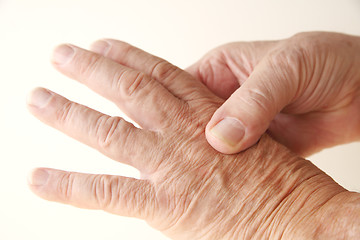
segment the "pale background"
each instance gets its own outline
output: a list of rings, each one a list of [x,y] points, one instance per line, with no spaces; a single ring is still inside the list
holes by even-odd
[[[27,189],[26,178],[28,171],[37,166],[50,167],[84,172],[118,174],[129,176],[137,176],[137,171],[107,159],[97,152],[42,124],[28,113],[25,106],[26,95],[32,88],[41,85],[63,94],[67,97],[109,114],[122,114],[113,105],[79,84],[62,76],[51,67],[48,60],[53,47],[62,42],[69,42],[85,47],[98,38],[108,37],[124,40],[162,57],[183,68],[195,61],[209,50],[221,44],[232,41],[276,39],[288,37],[300,31],[321,30],[335,31],[360,35],[360,0],[299,0],[295,1],[283,0],[223,0],[219,1],[205,0],[180,0],[176,1],[164,0],[116,0],[81,1],[71,0],[0,0],[0,108],[1,112],[0,123],[0,240],[21,239],[53,240],[74,239],[168,239],[139,220],[120,217],[97,211],[84,210],[45,201],[36,197]],[[324,151],[310,158],[317,165],[348,189],[360,191],[360,143],[353,143]]]

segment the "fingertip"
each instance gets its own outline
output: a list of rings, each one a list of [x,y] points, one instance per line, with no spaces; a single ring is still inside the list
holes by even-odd
[[[233,146],[228,144],[221,139],[215,136],[214,135],[211,131],[206,131],[206,138],[209,144],[216,150],[222,153],[227,154],[233,154],[237,153],[241,151],[242,150],[236,147],[238,146]]]
[[[33,108],[42,108],[46,107],[51,100],[54,96],[53,92],[52,92],[49,90],[41,87],[37,87],[28,93],[26,100],[26,103],[28,107]]]
[[[60,66],[65,65],[71,61],[75,54],[75,46],[70,44],[61,44],[57,46],[56,46],[53,51],[51,57],[51,61],[53,65]]]
[[[250,133],[255,131],[249,132],[247,128],[243,125],[241,121],[235,118],[231,117],[226,117],[220,121],[214,125],[214,124],[209,123],[206,129],[206,137],[208,142],[213,148],[222,153],[227,154],[235,154],[245,150],[255,144],[261,136],[261,134],[253,135]]]
[[[50,174],[49,175],[49,170],[44,168],[36,168],[31,170],[27,178],[27,180],[28,184],[32,187],[39,187],[47,184]]]
[[[61,201],[63,197],[59,195],[59,185],[63,178],[63,172],[59,170],[46,168],[35,168],[30,171],[27,177],[27,181],[29,189],[36,195],[41,198],[45,200],[54,201]]]
[[[208,142],[214,149],[222,153],[227,154],[233,154],[238,152],[241,151],[236,148],[237,147],[233,145],[228,143],[218,134],[216,130],[214,132],[213,129],[209,127],[209,123],[208,126],[206,128],[205,135]]]
[[[101,55],[106,56],[110,50],[112,46],[112,44],[110,40],[108,39],[101,39],[96,41],[90,45],[90,50]]]

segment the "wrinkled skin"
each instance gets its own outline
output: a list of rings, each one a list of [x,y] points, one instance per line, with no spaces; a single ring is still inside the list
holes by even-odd
[[[240,42],[228,44],[217,48],[207,54],[198,62],[186,70],[202,82],[217,95],[226,101],[214,114],[207,127],[207,139],[214,148],[224,153],[235,153],[243,150],[256,143],[262,134],[266,131],[275,139],[302,156],[307,156],[328,147],[360,140],[360,37],[335,33],[319,32],[299,33],[291,38],[278,41],[248,42]],[[223,141],[219,141],[210,131],[217,122],[226,117],[232,117],[240,120],[245,127],[245,136],[236,144],[230,146]]]
[[[332,236],[349,236],[347,230],[357,229],[356,221],[348,216],[358,216],[359,211],[353,212],[354,204],[359,204],[360,198],[356,193],[348,192],[308,161],[295,155],[265,134],[257,144],[240,154],[226,155],[219,153],[208,144],[205,137],[205,128],[212,115],[223,102],[189,74],[162,60],[125,43],[113,40],[97,41],[92,47],[93,52],[69,45],[59,46],[54,54],[54,66],[63,73],[79,81],[114,102],[143,128],[139,129],[119,117],[111,117],[70,101],[59,95],[42,88],[35,89],[29,98],[28,105],[30,111],[43,122],[96,149],[115,160],[135,167],[142,173],[142,179],[135,179],[118,176],[83,174],[52,169],[37,169],[32,173],[29,183],[33,192],[44,199],[70,204],[81,208],[100,209],[123,216],[130,216],[146,220],[150,225],[174,239],[327,239]],[[341,221],[345,225],[340,227],[337,221]],[[337,211],[349,213],[341,215]]]

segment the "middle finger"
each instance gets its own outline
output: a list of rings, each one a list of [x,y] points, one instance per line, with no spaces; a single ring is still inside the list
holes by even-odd
[[[96,92],[117,104],[123,111],[143,128],[159,130],[166,127],[173,120],[171,116],[178,116],[177,111],[182,111],[184,103],[175,97],[160,84],[142,72],[126,67],[100,55],[71,45],[60,45],[54,52],[53,63],[56,69],[68,76],[83,83]]]

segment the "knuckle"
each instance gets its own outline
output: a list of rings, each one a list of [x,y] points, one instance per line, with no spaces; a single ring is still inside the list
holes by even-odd
[[[169,78],[173,73],[177,72],[177,68],[171,64],[164,60],[160,60],[154,64],[150,71],[150,76],[153,76],[154,78],[162,80],[165,79]]]
[[[95,200],[100,209],[118,209],[121,211],[121,215],[128,216],[142,216],[144,212],[146,212],[148,198],[145,195],[147,194],[146,189],[141,186],[141,184],[137,184],[132,181],[124,181],[120,178],[115,176],[103,175],[98,175],[94,177],[92,184],[92,196]]]
[[[97,120],[95,126],[95,135],[97,139],[98,145],[103,149],[110,149],[116,141],[117,139],[117,131],[119,131],[119,129],[122,133],[125,133],[126,128],[122,127],[125,123],[123,119],[119,117],[110,117],[105,115],[101,115]],[[123,131],[120,130],[122,129]]]
[[[73,174],[69,172],[65,173],[64,174],[60,179],[58,184],[57,191],[62,197],[65,201],[70,201],[72,196],[74,183],[74,179],[75,179]]]
[[[135,96],[139,92],[147,86],[150,82],[149,78],[143,73],[141,72],[136,73],[136,72],[129,70],[125,70],[127,71],[122,72],[116,81],[118,85],[117,87],[120,91],[124,97],[131,97]]]
[[[273,51],[269,53],[268,58],[271,69],[275,75],[274,78],[279,81],[271,81],[277,87],[282,89],[284,93],[294,96],[293,99],[300,95],[306,88],[316,73],[316,69],[321,65],[323,60],[328,58],[329,48],[332,48],[327,42],[326,38],[319,33],[300,33],[286,41]]]
[[[270,52],[268,56],[270,61],[274,67],[282,69],[283,68],[287,69],[290,67],[298,66],[304,60],[306,55],[305,48],[299,44],[290,44],[292,45],[287,45],[281,48],[274,51]]]
[[[101,209],[105,209],[110,208],[114,205],[119,198],[118,197],[118,190],[120,185],[119,182],[118,178],[106,175],[98,175],[93,179],[92,186],[92,191],[93,197],[96,201],[98,205]]]
[[[274,100],[271,94],[266,94],[261,91],[262,90],[254,89],[249,89],[247,99],[249,100],[245,100],[251,103],[249,104],[254,105],[255,108],[262,113],[261,116],[265,116],[269,115],[267,114],[270,110],[272,113],[272,104],[268,104],[274,102]]]
[[[279,45],[274,50],[269,52],[269,57],[275,65],[286,67],[297,66],[297,67],[302,64],[309,59],[309,55],[317,48],[318,44],[316,34],[302,33],[298,33],[289,39],[279,42]]]
[[[297,52],[299,52],[304,54],[305,53],[309,54],[317,52],[322,48],[327,46],[327,42],[326,39],[324,39],[323,35],[315,32],[316,33],[300,33],[294,36],[291,40],[296,47],[301,50]]]
[[[57,111],[56,116],[57,121],[61,124],[65,124],[66,122],[70,122],[73,117],[73,116],[75,113],[77,104],[73,102],[69,101],[68,101]]]
[[[271,72],[271,78],[268,83],[271,89],[282,89],[282,91],[276,93],[291,93],[293,96],[299,87],[300,89],[301,84],[304,84],[307,78],[307,74],[311,74],[312,70],[308,68],[312,66],[309,62],[310,58],[308,50],[301,44],[293,43],[295,44],[287,44],[283,47],[269,53],[267,61],[269,65]]]
[[[231,42],[229,43],[228,43],[221,45],[217,47],[211,51],[210,52],[211,55],[220,58],[224,58],[230,53],[234,51],[234,49],[239,47],[239,43],[237,42]]]

